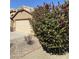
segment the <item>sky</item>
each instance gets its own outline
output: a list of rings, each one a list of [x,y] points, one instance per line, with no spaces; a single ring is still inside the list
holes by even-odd
[[[52,1],[55,5],[59,4],[57,2],[59,1],[61,4],[65,2],[63,1],[65,0],[10,0],[10,8],[17,8],[23,6],[23,5],[33,7],[33,8],[37,7],[38,4],[39,6],[43,4],[44,2],[47,3],[52,3]]]

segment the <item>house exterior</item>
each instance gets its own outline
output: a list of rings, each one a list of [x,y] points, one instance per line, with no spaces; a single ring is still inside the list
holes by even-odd
[[[10,26],[11,24],[10,28],[11,32],[14,32],[15,31],[24,33],[31,34],[33,31],[32,27],[29,21],[32,20],[32,16],[31,12],[33,12],[26,7],[24,6],[21,8],[20,8],[17,10],[16,11],[14,10],[10,12],[11,15],[10,20],[11,18],[11,22]]]

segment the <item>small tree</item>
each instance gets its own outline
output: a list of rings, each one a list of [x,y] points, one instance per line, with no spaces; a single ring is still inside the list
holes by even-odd
[[[47,4],[42,5],[44,6],[39,6],[38,9],[37,7],[33,13],[33,20],[32,18],[31,23],[35,32],[35,33],[39,40],[44,50],[49,53],[54,54],[64,54],[64,53],[69,51],[69,26],[68,11],[68,4],[67,3],[60,5],[56,6]]]

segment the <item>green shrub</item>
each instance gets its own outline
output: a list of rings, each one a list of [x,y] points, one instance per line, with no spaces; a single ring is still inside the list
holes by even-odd
[[[33,27],[33,29],[35,33],[41,44],[43,48],[47,53],[54,54],[64,54],[64,53],[69,51],[69,26],[68,11],[68,5],[69,4],[65,3],[64,4],[56,6],[47,4],[42,5],[44,6],[39,6],[38,9],[37,7],[33,13],[33,20],[32,18],[31,23]]]

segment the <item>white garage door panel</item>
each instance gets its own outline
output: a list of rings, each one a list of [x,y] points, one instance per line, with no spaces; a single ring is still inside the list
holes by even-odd
[[[29,20],[19,20],[21,21],[16,21],[16,31],[27,33],[31,33],[32,32],[32,28],[30,24]]]

